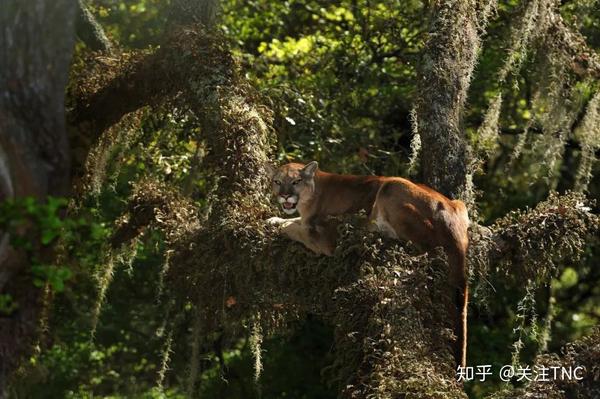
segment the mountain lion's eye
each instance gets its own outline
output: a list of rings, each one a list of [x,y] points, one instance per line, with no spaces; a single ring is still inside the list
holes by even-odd
[[[291,184],[296,185],[298,184],[303,180],[299,179],[292,182],[294,183]]]
[[[274,183],[277,185],[281,185],[281,181],[277,180],[274,180]]]

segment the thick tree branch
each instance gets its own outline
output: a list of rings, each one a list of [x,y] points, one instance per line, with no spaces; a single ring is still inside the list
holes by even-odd
[[[569,193],[561,196],[554,194],[531,210],[511,212],[488,227],[473,226],[471,230],[472,242],[470,261],[476,275],[492,273],[492,265],[495,272],[495,278],[520,283],[527,280],[542,286],[560,273],[559,267],[567,261],[571,264],[577,261],[586,248],[586,243],[600,232],[600,216],[591,212],[590,205],[582,193]]]
[[[75,86],[75,106],[69,114],[69,122],[84,133],[89,143],[115,124],[125,115],[146,106],[158,106],[173,100],[181,93],[196,107],[201,108],[202,98],[190,98],[194,94],[189,86],[196,79],[201,80],[208,76],[218,79],[226,79],[233,62],[230,57],[216,54],[220,46],[224,46],[223,40],[209,34],[199,26],[191,26],[173,31],[167,36],[159,49],[150,54],[125,54],[119,59],[110,59],[96,57],[88,63],[89,70]],[[98,81],[96,76],[109,76],[106,81]],[[213,46],[208,43],[216,39],[220,42]]]

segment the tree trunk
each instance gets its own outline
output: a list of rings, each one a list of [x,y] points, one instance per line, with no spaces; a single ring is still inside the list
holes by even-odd
[[[69,190],[69,151],[64,118],[64,96],[74,39],[73,23],[76,3],[70,0],[47,1],[43,0],[4,0],[0,6],[0,105],[0,200],[29,196],[43,198],[47,195],[66,195]],[[0,294],[11,296],[19,308],[10,315],[0,315],[0,397],[4,397],[8,378],[20,360],[30,349],[36,330],[39,307],[39,290],[33,286],[26,256],[8,244],[9,238],[3,235],[0,248]]]
[[[417,91],[419,98],[417,102],[418,128],[422,143],[421,158],[423,182],[453,199],[466,195],[467,171],[467,148],[461,125],[463,111],[471,78],[476,61],[479,47],[478,26],[478,12],[475,0],[446,0],[434,2],[433,11],[433,19],[428,43],[424,51],[420,66]]]

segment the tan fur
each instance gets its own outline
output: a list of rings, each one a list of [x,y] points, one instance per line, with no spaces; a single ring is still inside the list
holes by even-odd
[[[283,209],[289,213],[295,210],[301,216],[293,219],[271,218],[270,222],[281,226],[283,234],[302,243],[311,250],[319,254],[332,255],[335,248],[336,232],[335,225],[327,217],[356,212],[363,209],[369,212],[369,227],[394,238],[412,242],[425,252],[441,246],[446,252],[450,268],[449,282],[456,294],[456,306],[455,331],[458,338],[456,353],[457,363],[466,366],[468,286],[466,262],[469,220],[465,204],[458,200],[451,200],[429,187],[398,177],[341,175],[319,171],[315,161],[306,165],[295,163],[286,164],[277,169],[269,168],[273,181],[273,192],[283,206],[292,207],[291,202],[297,201],[294,209]]]

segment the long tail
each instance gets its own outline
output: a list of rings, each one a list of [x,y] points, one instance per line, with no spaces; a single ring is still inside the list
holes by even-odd
[[[455,332],[457,336],[456,360],[458,364],[465,368],[466,364],[467,342],[467,324],[468,302],[469,291],[467,273],[468,269],[467,260],[468,246],[469,242],[468,235],[468,230],[470,222],[467,209],[464,203],[459,200],[452,201],[458,216],[454,221],[454,225],[451,232],[455,241],[454,252],[453,256],[449,253],[449,258],[453,282],[456,288],[456,304],[458,316],[456,320]]]
[[[455,281],[456,299],[457,318],[456,319],[455,331],[457,338],[455,355],[457,363],[462,367],[466,367],[467,345],[467,327],[468,305],[468,299],[469,293],[468,280],[466,274],[467,269],[466,250],[464,251],[459,251],[454,258],[455,262],[451,267],[454,267],[458,277]]]
[[[468,283],[466,279],[462,292],[462,301],[459,302],[460,310],[460,323],[461,327],[458,332],[459,342],[460,347],[459,350],[459,354],[460,364],[462,367],[466,367],[467,349],[467,327],[468,305],[468,300],[469,292]]]

